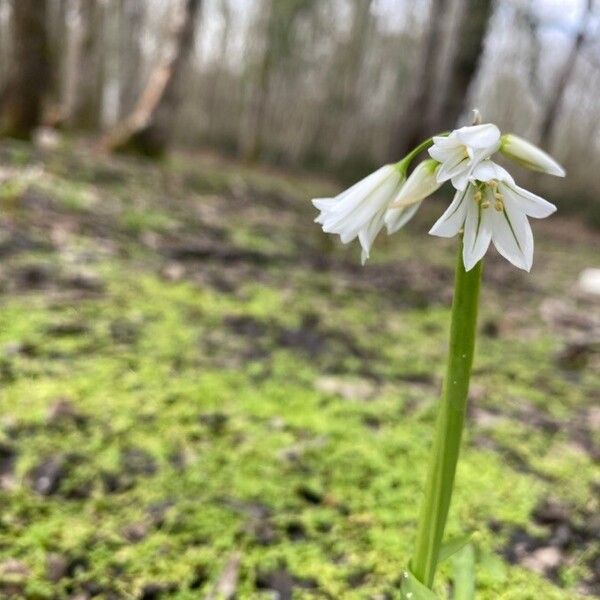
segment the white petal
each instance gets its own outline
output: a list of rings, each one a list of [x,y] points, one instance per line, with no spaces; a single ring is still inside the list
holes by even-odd
[[[354,231],[346,231],[339,233],[341,242],[344,244],[347,244],[353,240],[357,237],[357,233],[353,230]]]
[[[430,159],[420,162],[401,187],[399,193],[393,201],[394,208],[401,208],[419,202],[437,190],[441,185],[436,178],[436,173],[440,163]]]
[[[464,225],[463,254],[463,262],[466,270],[469,271],[481,260],[488,248],[491,240],[491,232],[489,214],[490,209],[484,209],[474,201],[468,203],[466,217]]]
[[[379,177],[370,180],[369,185],[357,188],[338,202],[341,206],[330,210],[323,222],[323,231],[330,233],[343,233],[353,239],[358,233],[385,204],[391,201],[396,192],[401,180],[400,173],[393,167],[389,165],[390,169],[376,171]]]
[[[370,255],[369,256],[369,252],[368,252],[363,249],[365,248],[361,249],[361,265],[364,266]]]
[[[322,210],[326,210],[330,208],[336,200],[333,198],[316,198],[312,200],[312,203],[317,209]]]
[[[557,209],[555,205],[538,196],[527,190],[516,185],[501,184],[500,189],[501,193],[506,197],[510,198],[515,204],[520,207],[526,215],[536,218],[545,218],[554,213]]]
[[[363,193],[367,190],[370,189],[379,182],[385,179],[394,168],[392,165],[384,165],[378,169],[336,196],[335,199],[339,201],[340,200],[347,197],[352,194],[359,192]]]
[[[476,180],[485,182],[493,180],[497,180],[504,181],[508,183],[514,183],[512,176],[502,167],[496,163],[490,160],[483,160],[473,168],[472,174],[472,178]]]
[[[366,261],[369,257],[370,249],[376,237],[383,226],[386,209],[384,206],[373,218],[366,227],[362,229],[358,234],[359,240],[362,248],[361,257],[361,263],[364,265]]]
[[[335,198],[316,198],[312,200],[313,205],[322,212],[315,218],[314,222],[322,224],[326,218],[330,210],[332,209],[336,202]]]
[[[349,214],[342,220],[337,222],[336,228],[354,237],[372,221],[377,215],[381,211],[386,209],[392,201],[398,192],[401,183],[401,179],[398,173],[398,177],[390,177],[384,181],[372,191],[356,209],[355,211]]]
[[[441,163],[441,165],[437,171],[436,176],[438,183],[442,183],[465,172],[468,172],[470,167],[470,158],[463,153],[462,158],[458,156],[453,156],[452,160]]]
[[[429,231],[430,234],[442,237],[453,237],[460,231],[465,221],[467,207],[469,203],[474,203],[473,197],[474,191],[474,187],[470,186],[464,191],[457,191],[452,202],[442,215]]]
[[[354,211],[360,203],[364,200],[365,196],[389,176],[390,172],[395,169],[390,165],[385,165],[368,176],[353,185],[336,196],[331,203],[325,203],[324,210],[327,210],[331,223],[335,222],[335,215],[341,218]],[[323,205],[322,199],[315,199],[319,204]]]
[[[464,127],[456,130],[456,135],[461,142],[476,149],[492,149],[490,154],[496,151],[500,144],[500,131],[496,125],[490,123],[486,124]]]
[[[445,148],[450,148],[463,145],[461,141],[457,137],[456,133],[453,132],[446,136],[433,136],[432,139],[434,147]]]
[[[431,157],[439,162],[444,162],[452,159],[453,156],[457,154],[464,156],[464,145],[459,142],[452,140],[453,143],[449,144],[435,144],[429,148],[428,152]],[[442,138],[446,142],[446,138]]]
[[[502,153],[524,166],[530,169],[561,177],[564,177],[566,173],[564,168],[548,154],[538,147],[526,140],[513,134],[507,134],[502,137],[501,149]]]
[[[415,215],[422,203],[420,202],[407,207],[397,208],[392,208],[388,209],[385,215],[385,222],[388,235],[392,234],[399,230],[402,227]]]
[[[470,174],[471,176],[470,170],[464,170],[464,171],[455,176],[451,178],[452,185],[456,190],[461,191],[465,190],[470,180]]]
[[[533,260],[533,237],[530,225],[524,212],[517,207],[509,200],[504,203],[505,211],[497,211],[492,208],[486,210],[490,213],[492,225],[492,237],[494,245],[500,254],[515,266],[526,271],[530,271]]]

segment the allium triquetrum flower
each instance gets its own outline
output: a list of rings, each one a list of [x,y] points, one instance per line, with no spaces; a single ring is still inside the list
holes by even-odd
[[[525,167],[533,170],[561,177],[564,177],[566,173],[564,168],[548,154],[530,142],[514,134],[504,134],[501,139],[500,152]]]
[[[405,179],[404,170],[397,165],[390,164],[382,167],[340,194],[333,198],[318,198],[312,200],[314,206],[321,211],[315,221],[321,224],[324,232],[338,234],[344,244],[349,242],[358,237],[362,248],[361,260],[363,265],[369,256],[370,249],[375,238],[383,226],[386,210],[396,199]]]
[[[389,234],[395,233],[412,218],[419,208],[422,201],[438,189],[442,184],[437,181],[436,174],[439,169],[440,165],[437,161],[429,159],[421,162],[410,175],[404,184],[392,205],[390,206],[385,215],[385,223]]]
[[[529,271],[532,265],[534,244],[532,232],[527,217],[544,218],[555,212],[556,207],[542,198],[516,185],[513,179],[507,171],[490,160],[485,160],[475,167],[465,190],[458,190],[452,203],[430,230],[431,234],[443,237],[452,237],[464,229],[463,250],[463,260],[466,271],[470,270],[483,256],[492,241],[500,254],[517,267]]]
[[[429,232],[434,235],[450,238],[464,229],[463,254],[465,268],[469,270],[481,259],[492,241],[501,254],[517,267],[530,271],[533,258],[533,237],[527,217],[545,218],[557,210],[554,205],[517,185],[507,171],[489,159],[498,150],[529,168],[560,176],[565,174],[564,169],[550,156],[534,145],[512,134],[502,136],[494,123],[464,127],[425,140],[396,164],[386,165],[334,198],[313,199],[313,204],[321,211],[315,221],[321,224],[325,232],[340,235],[342,243],[347,243],[358,237],[362,248],[362,265],[366,261],[375,238],[385,224],[388,234],[396,232],[414,216],[423,200],[450,178],[457,192],[452,203]],[[430,146],[431,159],[421,162],[407,179],[406,172],[413,159]]]
[[[442,183],[448,180],[452,180],[453,187],[462,191],[466,188],[470,175],[479,162],[488,158],[500,148],[500,131],[496,125],[490,123],[481,125],[467,126],[454,130],[447,136],[433,136],[433,146],[428,150],[431,157],[442,164],[437,173],[438,182]]]

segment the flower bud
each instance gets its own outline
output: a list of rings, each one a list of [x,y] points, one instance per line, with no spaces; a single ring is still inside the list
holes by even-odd
[[[506,134],[502,136],[500,150],[503,154],[525,167],[535,171],[538,171],[557,176],[564,177],[566,173],[563,167],[548,154],[533,144],[522,138],[513,134]]]
[[[418,203],[438,189],[442,184],[437,181],[436,176],[436,172],[440,164],[437,160],[428,159],[421,162],[410,175],[402,187],[390,208],[403,208]]]

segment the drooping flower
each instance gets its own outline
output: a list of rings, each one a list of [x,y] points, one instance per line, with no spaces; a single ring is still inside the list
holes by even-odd
[[[338,234],[344,244],[358,237],[362,248],[362,265],[366,261],[375,238],[385,224],[389,235],[396,232],[414,216],[425,198],[450,179],[457,192],[452,203],[429,232],[444,237],[451,237],[464,230],[463,255],[465,268],[469,270],[480,260],[492,241],[501,254],[517,267],[530,271],[533,258],[533,237],[527,217],[545,218],[557,210],[554,205],[518,186],[507,171],[490,160],[491,155],[498,151],[532,169],[563,176],[565,171],[554,159],[531,143],[511,134],[501,137],[499,129],[492,124],[465,127],[426,140],[410,152],[399,163],[384,166],[336,197],[314,199],[313,204],[321,211],[315,221],[321,224],[325,232]],[[431,159],[421,162],[407,179],[406,172],[413,159],[430,146]]]
[[[419,202],[437,190],[442,184],[437,179],[436,174],[440,167],[440,162],[429,159],[421,162],[412,172],[402,187],[392,207],[393,208],[402,208]]]
[[[404,170],[397,165],[390,164],[384,166],[333,198],[321,198],[313,199],[313,205],[321,212],[314,221],[321,224],[324,232],[338,234],[344,244],[349,242],[358,237],[362,248],[361,260],[363,265],[369,257],[370,249],[375,238],[383,226],[386,212],[388,208],[396,199],[405,179]]]
[[[534,245],[532,231],[527,217],[544,218],[556,211],[556,207],[542,198],[518,186],[507,171],[490,160],[485,160],[474,168],[467,187],[463,190],[457,190],[452,203],[430,230],[430,234],[445,237],[453,237],[464,228],[463,251],[463,260],[466,271],[470,270],[483,256],[492,241],[500,254],[517,267],[529,271],[532,265]]]
[[[500,148],[500,131],[496,125],[490,123],[481,125],[467,126],[454,130],[447,136],[433,136],[433,145],[429,150],[429,155],[442,164],[437,173],[437,177],[439,184],[451,179],[455,189],[464,190],[467,186],[468,182],[474,168],[483,160],[487,159]]]
[[[501,137],[500,152],[525,167],[533,170],[561,177],[564,177],[566,173],[564,168],[548,154],[530,142],[514,134],[506,134]]]
[[[402,186],[398,195],[385,214],[385,222],[388,234],[395,233],[412,218],[419,208],[422,200],[437,190],[442,184],[437,181],[436,174],[439,164],[436,160],[429,159],[421,162],[414,170]]]

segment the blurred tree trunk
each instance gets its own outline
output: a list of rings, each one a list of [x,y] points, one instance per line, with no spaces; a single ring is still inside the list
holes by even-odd
[[[354,0],[354,7],[352,21],[352,25],[348,39],[343,42],[336,53],[332,70],[333,75],[328,84],[321,108],[317,113],[316,120],[312,135],[306,145],[305,155],[310,160],[319,156],[321,144],[324,137],[328,141],[333,138],[340,140],[338,136],[347,121],[348,114],[356,109],[359,101],[358,78],[362,65],[369,29],[372,23],[371,12],[372,0]],[[327,127],[328,122],[334,124],[331,129]]]
[[[244,160],[251,162],[256,161],[262,153],[262,144],[264,122],[269,95],[271,72],[275,55],[275,41],[277,22],[274,4],[276,0],[265,0],[266,23],[265,46],[258,70],[258,79],[255,103],[254,117],[249,138],[242,152]]]
[[[436,83],[436,64],[442,44],[442,35],[445,12],[448,7],[448,0],[432,0],[429,15],[429,26],[424,43],[424,47],[415,79],[416,83],[406,112],[401,114],[393,131],[390,147],[390,156],[392,160],[400,160],[405,153],[419,143],[426,133],[426,121],[433,99],[434,90]]]
[[[68,0],[57,0],[49,5],[52,9],[48,17],[49,48],[51,60],[53,66],[48,94],[51,104],[50,109],[44,120],[48,124],[53,126],[59,124],[62,120],[63,86],[65,79],[65,58],[67,51],[68,28],[67,25],[67,8]]]
[[[296,66],[290,58],[293,54],[296,40],[296,31],[295,27],[298,17],[303,13],[311,9],[315,4],[317,0],[262,0],[264,20],[259,22],[259,26],[265,41],[263,50],[258,67],[257,81],[250,113],[250,125],[248,135],[243,137],[240,143],[241,153],[246,161],[256,161],[262,153],[265,122],[270,95],[271,81],[277,67],[281,69],[283,64],[291,70]],[[260,26],[264,22],[264,27]]]
[[[142,64],[142,53],[141,42],[143,34],[144,12],[144,3],[139,0],[118,0],[119,20],[119,117],[123,118],[133,109],[140,92],[140,71]]]
[[[530,3],[527,9],[519,12],[520,20],[524,25],[527,31],[529,39],[528,54],[528,84],[534,97],[540,97],[542,93],[542,87],[540,77],[540,65],[542,53],[542,49],[538,33],[539,27],[539,21],[537,16],[535,16],[531,5],[534,0],[530,0]]]
[[[7,136],[26,139],[31,137],[32,132],[41,123],[44,96],[50,80],[50,65],[46,25],[47,15],[46,0],[18,0],[13,3],[11,22],[12,36],[12,58],[7,83],[2,92],[0,111],[0,134]]]
[[[586,28],[593,11],[593,0],[587,0],[586,5],[579,29],[570,52],[556,81],[556,85],[543,115],[541,124],[540,135],[540,145],[543,147],[549,147],[553,135],[556,122],[556,118],[562,103],[563,97],[576,63],[578,57],[586,38]]]
[[[448,88],[437,112],[427,114],[427,135],[451,128],[456,125],[462,113],[470,107],[466,106],[469,89],[476,75],[478,63],[483,52],[483,46],[489,20],[492,14],[492,8],[493,0],[466,0],[462,8],[462,13],[457,33],[459,40],[455,53],[451,61],[451,69]]]
[[[107,149],[118,152],[129,152],[141,154],[151,157],[159,157],[163,155],[169,144],[173,127],[173,118],[176,113],[180,100],[179,91],[180,80],[186,63],[193,47],[196,18],[201,6],[201,0],[185,0],[178,8],[172,34],[171,49],[151,75],[149,81],[132,113],[116,126],[105,138],[104,144]]]
[[[73,105],[67,109],[68,113],[67,119],[71,127],[87,130],[95,130],[99,128],[101,122],[105,73],[104,66],[104,7],[101,0],[79,0],[80,36],[76,65]]]
[[[220,82],[223,72],[226,68],[226,62],[232,23],[232,11],[228,0],[221,0],[219,6],[220,11],[223,22],[223,28],[220,39],[218,64],[213,70],[207,105],[208,105],[209,124],[208,131],[210,139],[214,139],[218,129],[217,117],[220,86]]]
[[[392,158],[399,158],[428,136],[453,127],[467,107],[468,91],[475,77],[487,29],[487,25],[492,13],[493,0],[464,0],[461,15],[456,32],[459,42],[453,55],[450,60],[450,71],[447,88],[441,91],[436,81],[436,58],[439,54],[442,43],[444,13],[447,9],[447,0],[434,0],[431,8],[430,27],[420,70],[420,82],[408,112],[400,121],[400,125],[392,141]],[[443,93],[442,102],[435,103],[435,93]]]
[[[357,81],[367,43],[367,38],[370,26],[372,22],[371,17],[371,10],[372,0],[354,0],[354,11],[350,38],[346,49],[343,64],[341,81],[343,93],[342,98],[345,105],[354,108],[358,101],[358,90]]]

